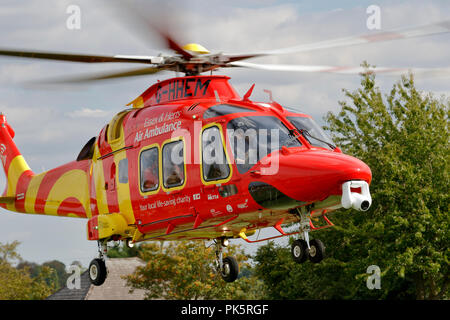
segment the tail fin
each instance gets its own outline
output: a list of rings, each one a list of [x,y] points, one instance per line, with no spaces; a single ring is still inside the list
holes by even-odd
[[[27,180],[33,176],[34,174],[19,151],[13,140],[15,132],[7,122],[4,114],[0,113],[0,158],[6,175],[7,183],[3,196],[10,198],[12,197],[16,197],[16,190],[18,182],[22,175],[25,175]],[[9,201],[0,201],[3,202],[2,206],[10,210],[15,211],[15,205]]]

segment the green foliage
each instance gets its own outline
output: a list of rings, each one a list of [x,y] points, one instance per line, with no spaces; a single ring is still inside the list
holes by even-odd
[[[344,152],[363,160],[372,169],[373,179],[371,185],[373,203],[370,211],[341,210],[334,215],[335,228],[314,232],[312,236],[321,239],[327,247],[327,259],[318,265],[307,263],[298,266],[291,262],[289,249],[279,248],[272,244],[261,248],[255,258],[258,263],[256,271],[268,287],[268,298],[281,299],[294,299],[298,298],[319,299],[450,299],[448,286],[450,281],[449,258],[449,169],[449,98],[436,98],[416,90],[413,75],[404,76],[393,87],[389,94],[384,96],[376,85],[374,74],[362,75],[361,87],[353,92],[343,90],[349,101],[340,102],[341,111],[336,114],[329,112],[326,117],[327,129]],[[366,268],[371,265],[378,265],[381,270],[381,290],[369,290],[366,286]]]
[[[66,271],[66,266],[65,264],[61,262],[56,260],[52,260],[52,261],[45,262],[42,264],[42,268],[47,267],[54,270],[54,274],[56,276],[52,279],[51,277],[47,279],[47,283],[50,284],[55,281],[58,285],[58,289],[66,286],[67,278],[68,280],[69,275]]]
[[[45,278],[46,283],[51,287],[54,283],[56,286],[56,290],[60,289],[66,286],[67,279],[70,275],[67,271],[66,265],[58,260],[53,260],[45,262],[41,265],[33,262],[25,261],[21,261],[17,264],[16,268],[20,270],[25,270],[29,275],[33,279],[39,277],[43,271],[44,268],[46,267],[54,271],[50,273],[48,278]],[[77,265],[83,270],[82,264],[78,261],[73,261],[70,265]]]
[[[307,262],[300,264],[295,263],[291,256],[290,249],[278,246],[271,242],[267,245],[263,246],[258,249],[255,259],[258,262],[255,268],[258,278],[263,279],[267,294],[265,298],[278,300],[285,299],[293,300],[298,299],[341,299],[348,298],[351,294],[351,289],[348,282],[348,271],[344,263],[329,258],[323,261],[319,264],[314,264]]]
[[[38,276],[42,269],[42,266],[36,263],[27,261],[22,261],[17,264],[16,268],[20,270],[27,270],[31,278],[35,278]]]
[[[21,243],[17,241],[13,241],[12,243],[1,244],[0,247],[0,262],[8,263],[12,263],[15,260],[20,260],[20,255],[16,252],[17,248],[20,244]]]
[[[12,265],[12,260],[21,260],[20,256],[17,252],[17,247],[20,243],[16,241],[12,242],[14,243],[0,244],[0,251],[1,255],[0,264],[0,300],[39,300],[44,299],[56,290],[57,286],[57,275],[55,270],[47,266],[40,266],[35,273],[29,271],[31,266],[34,267],[34,264],[30,264],[22,263],[21,268],[17,268]]]
[[[125,245],[119,243],[108,249],[107,256],[109,258],[120,258],[135,257],[139,256],[141,249],[139,245],[136,245],[131,248],[130,248]]]
[[[213,264],[215,257],[214,248],[205,246],[204,241],[194,242],[172,242],[165,245],[152,243],[142,245],[141,258],[147,262],[146,266],[138,268],[135,273],[127,277],[127,283],[134,289],[146,289],[146,299],[153,299],[260,299],[262,290],[261,283],[246,270],[246,277],[241,277],[232,283],[227,283],[213,270]],[[225,256],[235,256],[241,267],[250,270],[250,265],[245,262],[249,259],[239,247],[230,245]]]

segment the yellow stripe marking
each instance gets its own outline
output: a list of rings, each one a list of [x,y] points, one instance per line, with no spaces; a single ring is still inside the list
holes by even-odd
[[[12,160],[9,166],[8,172],[7,183],[8,187],[7,188],[7,196],[15,196],[17,184],[20,177],[26,170],[31,170],[22,155],[18,155]],[[7,204],[7,209],[12,211],[16,211],[14,202],[13,204]]]
[[[99,214],[104,214],[109,212],[105,187],[105,181],[103,168],[102,161],[100,160],[93,160],[95,161],[93,167],[93,174],[95,185],[97,204]]]
[[[42,181],[46,174],[45,172],[40,174],[33,176],[28,186],[25,197],[25,203],[24,207],[26,212],[29,213],[35,213],[35,204],[40,185]]]
[[[50,215],[56,215],[61,202],[70,197],[73,197],[79,200],[84,208],[87,216],[90,207],[88,182],[88,178],[86,174],[83,170],[75,169],[76,170],[71,170],[65,173],[55,182],[48,195],[44,210],[45,214]],[[68,214],[68,216],[79,217],[78,215],[72,214]]]
[[[124,159],[126,159],[126,151],[122,151],[115,154],[114,157],[114,161],[116,164],[116,171],[117,169],[116,177],[117,195],[120,213],[123,215],[128,224],[135,224],[135,218],[133,212],[131,201],[129,182],[129,178],[127,183],[120,183],[119,178],[119,162]],[[130,171],[128,173],[128,179],[130,176]]]

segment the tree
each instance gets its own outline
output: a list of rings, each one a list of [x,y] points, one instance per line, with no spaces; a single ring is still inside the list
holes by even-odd
[[[57,260],[54,260],[45,262],[41,265],[33,262],[26,261],[22,261],[17,264],[16,268],[20,270],[25,270],[29,275],[33,279],[39,277],[45,267],[49,268],[54,272],[50,272],[48,278],[45,278],[46,283],[49,285],[57,284],[56,290],[65,287],[69,275],[67,272],[65,264]],[[71,264],[75,264],[82,268],[80,261],[75,261]]]
[[[120,258],[135,257],[139,256],[139,254],[141,250],[139,245],[135,245],[131,248],[127,246],[122,243],[123,244],[116,244],[112,247],[108,249],[107,256],[109,258]]]
[[[21,260],[20,255],[16,252],[17,248],[20,243],[16,241],[12,242],[14,243],[0,244],[0,251],[1,255],[0,264],[0,300],[39,300],[45,298],[56,290],[57,285],[56,281],[48,283],[47,279],[55,279],[56,274],[53,269],[44,266],[35,277],[31,278],[27,265],[20,269],[13,266],[13,260]]]
[[[259,281],[247,273],[247,277],[242,277],[231,283],[227,283],[214,271],[212,263],[215,257],[214,248],[205,246],[203,241],[193,242],[171,242],[165,245],[152,243],[142,245],[141,257],[147,264],[143,267],[139,267],[134,274],[127,277],[127,284],[134,289],[146,289],[146,299],[162,298],[167,299],[259,299],[262,287]],[[238,246],[229,245],[227,255],[235,255],[241,267],[250,269],[250,265],[245,262],[249,259]]]
[[[20,270],[27,270],[31,278],[36,278],[40,273],[42,269],[42,266],[36,263],[27,261],[21,261],[17,264],[16,268]]]
[[[67,278],[68,280],[69,275],[66,270],[66,265],[63,263],[57,260],[53,260],[51,261],[43,262],[42,267],[48,267],[54,270],[54,277],[47,279],[47,283],[49,284],[55,281],[56,281],[58,285],[58,289],[66,286]]]
[[[277,289],[274,277],[303,277],[303,282],[295,282],[288,298],[299,297],[313,299],[339,298],[362,299],[448,299],[450,275],[449,264],[449,173],[449,99],[445,97],[437,98],[416,89],[413,75],[404,76],[393,87],[389,94],[383,95],[376,83],[374,74],[364,74],[361,80],[361,88],[354,91],[343,90],[349,101],[340,101],[341,109],[337,114],[331,112],[326,115],[327,129],[344,152],[363,160],[371,168],[373,177],[371,188],[373,203],[369,211],[342,210],[333,216],[336,227],[311,234],[323,240],[327,248],[327,258],[319,265],[306,264],[294,266],[286,260],[288,249],[281,249],[273,245],[261,248],[256,258],[258,275],[264,278],[266,285],[274,287],[269,291],[269,297],[282,299],[273,288]],[[366,285],[367,269],[371,265],[377,265],[381,270],[381,290],[369,290]],[[273,266],[270,273],[264,273],[269,267],[268,254],[276,254],[282,257],[280,266]]]
[[[0,262],[12,263],[14,259],[15,260],[20,260],[20,255],[16,252],[17,248],[20,244],[20,242],[18,241],[13,241],[12,243],[8,243],[0,245]]]
[[[343,299],[362,298],[361,296],[355,297],[354,293],[358,287],[365,285],[365,283],[355,279],[355,275],[362,269],[358,264],[350,265],[355,262],[347,263],[339,260],[334,257],[334,253],[343,253],[332,250],[346,250],[345,245],[340,248],[335,247],[327,244],[340,243],[333,234],[338,235],[337,231],[328,230],[319,231],[320,237],[327,245],[327,253],[334,252],[327,255],[327,258],[318,264],[307,262],[300,264],[293,261],[289,248],[277,245],[273,242],[270,242],[266,245],[259,247],[254,258],[256,262],[255,269],[255,276],[259,279],[263,280],[264,284],[265,299],[286,300],[292,300],[303,299],[307,300],[328,299],[336,300]],[[332,238],[336,238],[336,242],[332,242]]]

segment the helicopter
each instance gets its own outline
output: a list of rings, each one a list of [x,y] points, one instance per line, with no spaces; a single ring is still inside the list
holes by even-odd
[[[107,278],[106,257],[109,241],[123,241],[129,246],[145,241],[214,240],[216,270],[226,282],[236,281],[240,267],[233,256],[223,257],[223,250],[231,239],[242,239],[249,244],[298,234],[299,238],[291,244],[292,259],[298,263],[320,263],[325,255],[325,245],[318,239],[310,239],[309,232],[334,226],[328,215],[341,208],[368,211],[372,203],[369,186],[372,178],[371,169],[363,162],[342,152],[310,116],[281,105],[275,101],[259,102],[250,100],[254,85],[241,97],[231,85],[228,76],[211,74],[219,69],[236,68],[305,72],[323,72],[353,74],[372,72],[399,74],[408,70],[403,68],[383,68],[371,69],[348,67],[257,64],[244,61],[256,57],[302,52],[320,49],[446,33],[450,31],[449,21],[429,25],[340,39],[274,50],[233,54],[210,51],[196,42],[182,45],[163,29],[153,26],[174,54],[154,56],[115,55],[109,56],[21,50],[0,47],[0,55],[15,57],[86,63],[135,63],[147,66],[125,71],[64,79],[65,83],[113,79],[171,71],[185,75],[158,81],[131,102],[86,143],[74,161],[41,173],[33,173],[14,142],[15,132],[4,115],[0,114],[0,156],[7,179],[6,188],[0,200],[0,205],[9,211],[87,219],[86,231],[87,239],[98,243],[98,257],[89,264],[89,276],[93,285],[102,285]],[[261,239],[249,239],[257,230],[273,227],[279,235]],[[283,226],[294,223],[300,225],[297,232],[286,232]],[[434,69],[414,69],[419,73],[433,73]],[[317,227],[317,219],[323,219],[322,225]]]

